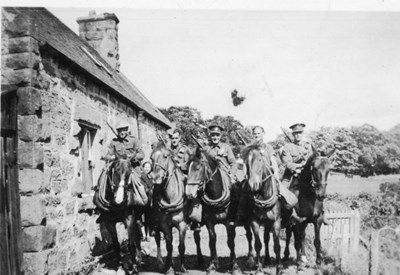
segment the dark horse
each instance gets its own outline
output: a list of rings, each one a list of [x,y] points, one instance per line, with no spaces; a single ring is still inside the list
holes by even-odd
[[[130,160],[117,155],[117,159],[107,165],[100,176],[99,182],[97,188],[93,201],[95,205],[99,207],[101,214],[97,222],[103,224],[111,236],[113,249],[116,255],[119,265],[121,265],[120,245],[118,241],[116,226],[116,222],[125,222],[128,233],[129,250],[131,254],[133,263],[132,274],[138,274],[137,267],[141,260],[140,245],[140,231],[139,224],[135,221],[141,216],[140,210],[134,206],[132,193],[131,182],[138,179],[132,172],[132,166]]]
[[[292,231],[293,231],[295,239],[295,247],[297,255],[297,263],[299,267],[306,262],[305,249],[305,231],[308,224],[313,222],[315,233],[314,243],[316,250],[316,263],[318,268],[320,265],[322,260],[321,251],[320,230],[323,222],[323,201],[326,196],[326,191],[328,175],[331,167],[329,157],[334,153],[335,149],[333,150],[325,156],[320,156],[313,146],[313,154],[308,159],[302,171],[299,176],[299,195],[298,199],[299,207],[298,213],[300,217],[306,217],[306,222],[286,227],[286,246],[284,254],[286,260],[289,256],[289,244]]]
[[[248,178],[245,186],[245,190],[241,196],[247,196],[248,202],[247,207],[248,219],[251,225],[255,239],[256,261],[257,269],[256,274],[264,274],[260,253],[262,246],[260,239],[260,226],[264,224],[265,265],[271,264],[268,245],[270,236],[271,229],[273,229],[274,249],[276,257],[276,273],[278,274],[280,270],[280,246],[279,239],[281,227],[281,205],[278,199],[278,188],[277,183],[271,171],[269,161],[261,153],[259,145],[249,145],[243,149],[242,155],[246,165]]]
[[[230,180],[225,167],[220,167],[219,161],[209,156],[202,148],[197,148],[196,152],[192,157],[189,164],[189,168],[187,186],[187,197],[192,198],[200,197],[202,204],[202,224],[206,225],[209,235],[209,245],[211,256],[211,261],[206,274],[215,274],[219,262],[216,249],[216,242],[217,238],[215,228],[215,224],[224,224],[226,228],[228,239],[228,246],[230,250],[230,255],[232,263],[232,275],[242,274],[236,260],[234,238],[235,240],[235,226],[229,223],[230,220],[228,215],[231,205],[231,191]],[[195,232],[194,236],[197,247],[197,255],[199,263],[203,264],[203,258],[200,245],[200,237],[199,232]],[[250,238],[249,246],[252,252],[251,241],[251,233],[248,227],[247,237]]]
[[[185,239],[187,224],[185,214],[186,207],[183,174],[173,159],[172,153],[163,142],[159,142],[152,151],[151,156],[153,167],[154,186],[153,203],[156,225],[164,234],[166,242],[167,256],[165,266],[166,274],[175,274],[172,259],[172,253],[173,247],[172,243],[173,239],[172,232],[172,227],[178,228],[180,241],[179,246],[179,251],[181,264],[179,271],[186,272],[184,265],[185,251]],[[155,236],[157,245],[157,261],[162,264],[160,246],[160,235],[157,231]]]

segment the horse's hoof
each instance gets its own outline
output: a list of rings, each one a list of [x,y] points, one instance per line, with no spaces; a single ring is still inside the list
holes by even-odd
[[[158,259],[157,260],[157,265],[156,263],[157,268],[159,271],[163,270],[165,266],[164,267],[164,263],[162,259],[160,258]]]
[[[258,268],[255,273],[255,275],[264,275],[264,272],[262,268]]]
[[[137,264],[133,265],[131,272],[128,274],[133,275],[138,275],[139,273],[137,265],[135,265]]]
[[[209,275],[215,275],[216,273],[216,269],[215,265],[212,265],[208,267],[206,271],[206,274]]]
[[[201,269],[205,269],[207,267],[203,257],[198,257],[197,260],[198,265]]]
[[[126,274],[125,270],[121,267],[119,267],[116,273],[116,275],[126,275]]]
[[[252,269],[254,268],[256,264],[255,263],[254,257],[252,256],[250,256],[246,262],[246,266],[251,269]]]
[[[171,267],[164,273],[167,275],[175,275],[175,272],[173,268]]]
[[[238,264],[236,263],[234,263],[232,269],[232,275],[242,275],[242,272]]]
[[[180,273],[183,274],[188,274],[188,272],[184,266],[182,265],[180,269]]]
[[[302,263],[307,264],[308,262],[308,261],[305,255],[301,256],[301,259],[300,259]]]

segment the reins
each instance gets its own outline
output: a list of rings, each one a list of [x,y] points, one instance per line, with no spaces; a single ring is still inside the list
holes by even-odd
[[[278,199],[278,190],[277,185],[272,182],[272,194],[269,198],[265,200],[257,199],[254,194],[251,197],[252,200],[255,206],[262,209],[268,209],[274,206],[276,203]],[[263,167],[270,173],[264,178],[262,178],[260,186],[270,178],[274,175],[273,174],[270,168],[266,165],[265,166],[263,162]],[[265,171],[266,170],[263,170],[263,175]],[[265,159],[263,157],[263,159],[265,163]],[[250,174],[250,170],[249,168],[249,172]]]
[[[166,192],[168,186],[173,176],[175,176],[177,184],[178,190],[178,198],[176,201],[169,203],[165,201],[162,197],[158,203],[159,208],[163,211],[168,213],[170,212],[174,212],[182,209],[184,205],[184,191],[183,184],[180,184],[180,180],[178,177],[178,170],[175,162],[172,163],[174,163],[174,167],[170,173],[167,168],[164,167],[160,164],[156,162],[154,165],[159,167],[164,170],[165,173],[162,179],[163,187],[164,192]]]
[[[323,187],[327,187],[327,183],[322,184],[318,182],[314,179],[313,170],[313,168],[311,164],[310,166],[310,173],[311,179],[308,185],[305,185],[310,187],[310,189],[315,196],[316,196],[317,200],[322,201],[326,198],[326,195],[320,195],[316,193],[317,191]],[[322,156],[318,156],[313,159],[313,163],[316,159],[321,158],[327,158]]]

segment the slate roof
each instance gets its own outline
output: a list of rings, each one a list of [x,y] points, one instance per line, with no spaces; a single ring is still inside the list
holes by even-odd
[[[45,42],[97,79],[102,82],[131,103],[139,109],[144,111],[145,115],[154,119],[165,126],[171,127],[171,123],[122,73],[116,71],[101,57],[99,53],[88,44],[45,8],[33,8],[21,7],[9,8],[8,6],[7,10],[12,10],[25,16],[28,16],[31,21],[31,36],[42,42]],[[102,66],[98,66],[80,47],[84,47],[88,52],[105,66],[112,75],[109,74]]]

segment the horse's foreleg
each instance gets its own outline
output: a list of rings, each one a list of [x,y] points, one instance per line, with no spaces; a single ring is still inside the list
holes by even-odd
[[[232,275],[237,275],[241,274],[241,270],[236,261],[235,246],[235,238],[236,234],[235,230],[235,226],[231,224],[227,223],[225,224],[227,233],[228,240],[227,238],[227,243],[230,250],[230,256],[232,264]]]
[[[281,270],[280,251],[281,247],[280,246],[280,240],[279,240],[281,228],[281,220],[280,218],[276,218],[278,219],[274,222],[273,229],[274,246],[274,250],[276,258],[276,274],[279,274],[280,268]]]
[[[187,272],[184,266],[185,262],[185,240],[187,225],[184,221],[183,221],[179,223],[179,240],[180,238],[179,247],[180,258],[181,264],[180,271],[184,273],[186,273]]]
[[[216,235],[214,226],[216,226],[211,222],[207,222],[206,225],[208,230],[209,236],[210,259],[210,264],[207,270],[207,274],[213,274],[215,273],[218,266],[218,258],[216,248]]]
[[[164,263],[162,259],[161,250],[161,243],[160,245],[161,238],[160,231],[158,230],[155,231],[155,235],[154,237],[156,242],[157,250],[157,266],[158,270],[162,270],[164,267]]]
[[[269,251],[269,247],[270,233],[273,223],[270,222],[272,221],[268,221],[264,226],[264,243],[265,249],[264,264],[267,266],[271,265],[271,260]]]
[[[166,274],[174,274],[172,255],[173,250],[173,246],[172,242],[173,240],[172,231],[172,227],[166,224],[162,224],[162,226],[161,226],[165,237],[167,253],[166,264]]]
[[[315,236],[314,243],[316,250],[316,261],[317,267],[319,267],[322,261],[321,250],[320,230],[322,223],[322,219],[318,219],[314,224]]]
[[[304,246],[305,238],[305,231],[307,224],[303,223],[301,224],[296,224],[293,233],[294,231],[295,242],[295,246],[297,257],[297,264],[299,267],[303,264],[302,263],[306,261],[305,256]]]
[[[301,259],[303,263],[306,263],[307,261],[305,251],[305,243],[306,229],[307,225],[306,223],[302,223],[301,225],[300,223],[301,231],[300,229],[301,239]]]
[[[285,230],[286,236],[285,248],[284,255],[284,261],[288,261],[290,254],[290,248],[289,250],[290,245],[290,241],[292,233],[292,229],[290,225],[288,225]]]
[[[104,224],[107,230],[111,237],[113,250],[117,259],[117,260],[119,264],[121,260],[120,249],[120,245],[118,239],[116,228],[116,223],[114,222],[104,222]]]
[[[255,262],[254,259],[255,253],[254,248],[252,244],[252,236],[251,229],[249,224],[246,224],[244,227],[246,232],[246,236],[248,243],[248,259],[246,263],[246,264],[249,268],[253,268],[255,266]]]
[[[257,268],[256,275],[263,274],[262,265],[261,260],[260,253],[262,246],[260,238],[260,228],[259,224],[255,221],[252,221],[251,224],[255,240],[256,261]]]
[[[132,268],[133,275],[138,273],[137,266],[141,262],[136,258],[137,254],[140,254],[140,251],[137,251],[137,245],[136,247],[137,242],[136,237],[137,239],[136,229],[137,231],[135,220],[133,213],[130,213],[126,218],[126,223],[128,235],[128,238],[129,250],[131,254],[133,267]]]
[[[201,249],[201,244],[200,231],[194,231],[194,237],[196,245],[197,253],[197,258],[198,264],[200,267],[204,267],[204,260]]]

